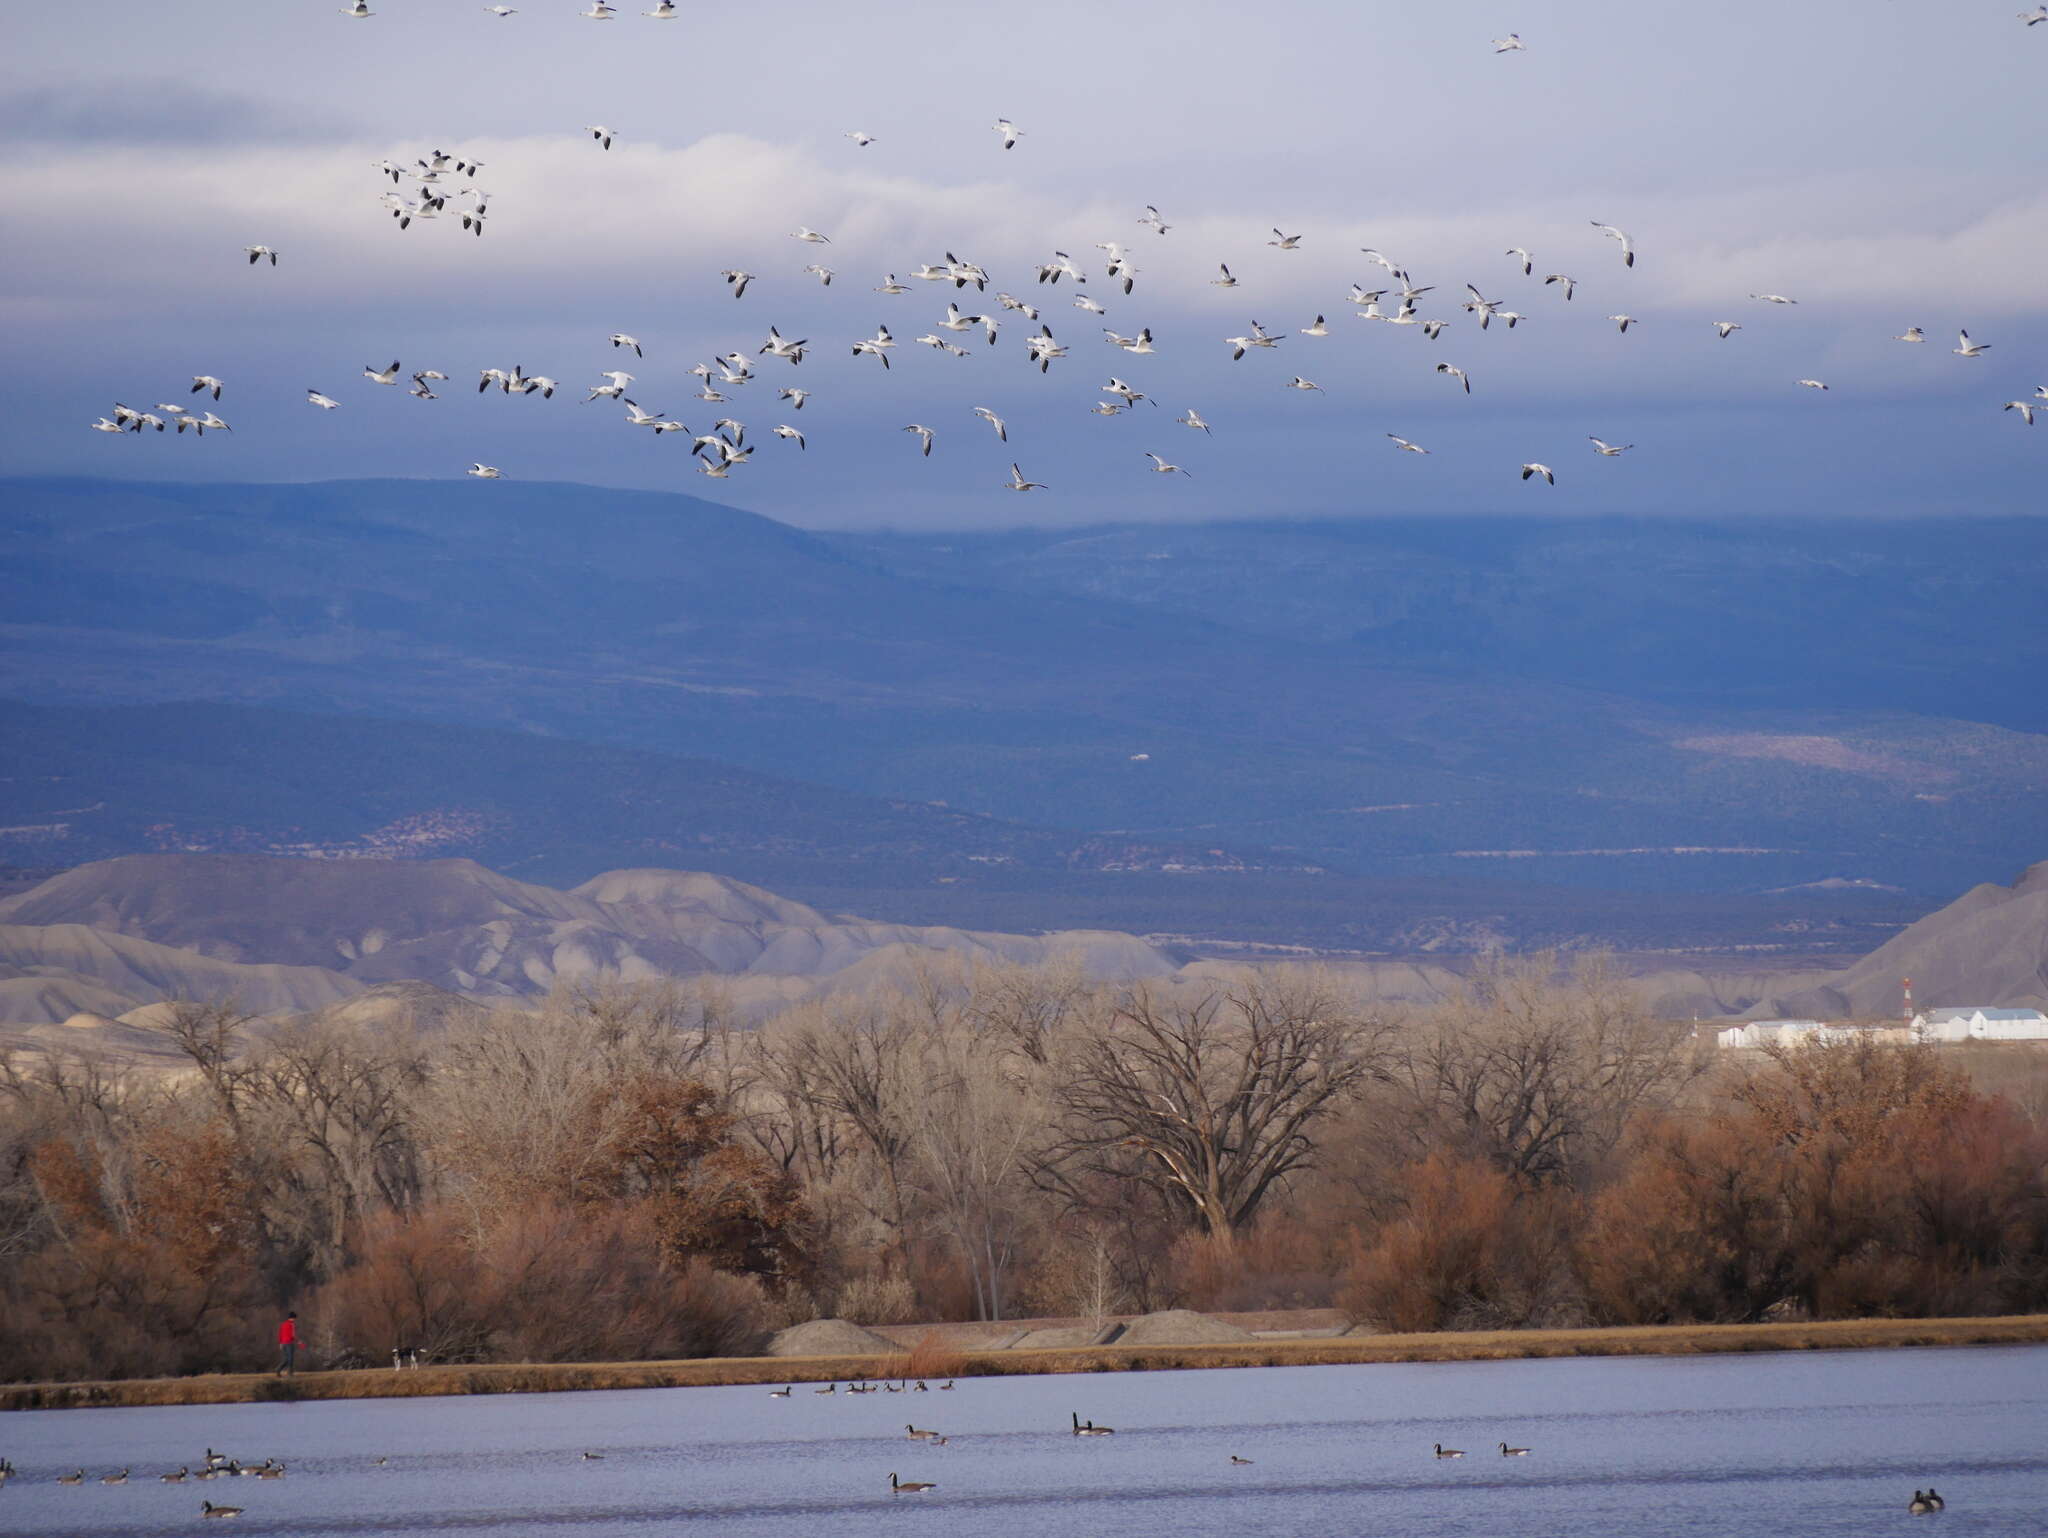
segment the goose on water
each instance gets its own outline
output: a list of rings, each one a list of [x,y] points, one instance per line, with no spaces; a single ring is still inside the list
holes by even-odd
[[[1091,1420],[1085,1423],[1081,1421],[1076,1413],[1070,1412],[1074,1436],[1098,1436],[1115,1434],[1113,1428],[1095,1425]]]
[[[893,1493],[924,1493],[936,1488],[936,1482],[900,1481],[896,1473],[892,1472],[889,1477]]]
[[[1506,1442],[1499,1443],[1500,1453],[1503,1457],[1520,1457],[1529,1455],[1531,1449],[1524,1447],[1512,1447]]]
[[[1439,1459],[1463,1458],[1465,1454],[1463,1450],[1447,1448],[1440,1443],[1434,1445],[1434,1456]],[[1525,470],[1531,467],[1524,466]]]
[[[217,1519],[237,1517],[243,1514],[243,1508],[218,1504],[202,1500],[202,1517]]]

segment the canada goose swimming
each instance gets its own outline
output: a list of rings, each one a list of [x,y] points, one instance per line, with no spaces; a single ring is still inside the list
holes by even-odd
[[[950,1391],[954,1389],[955,1385],[954,1380],[950,1379],[940,1386],[941,1391]]]
[[[896,1473],[892,1472],[889,1476],[893,1493],[923,1493],[937,1487],[934,1482],[900,1481]]]
[[[1097,1426],[1091,1421],[1084,1423],[1079,1420],[1078,1415],[1070,1412],[1073,1425],[1073,1434],[1077,1436],[1094,1436],[1114,1434],[1114,1429],[1104,1426]]]
[[[603,1461],[604,1454],[585,1450],[581,1455],[582,1459],[586,1461]]]
[[[170,1483],[184,1482],[189,1476],[189,1467],[181,1467],[178,1471],[171,1473],[165,1473],[158,1476],[161,1482]]]
[[[388,1465],[388,1456],[381,1456],[375,1460],[375,1466],[383,1467]]]
[[[1465,1454],[1463,1450],[1445,1448],[1442,1444],[1438,1443],[1434,1447],[1434,1456],[1439,1459],[1463,1458]]]
[[[58,1483],[65,1485],[82,1485],[85,1477],[84,1469],[80,1468],[70,1474],[58,1476]]]
[[[769,1391],[769,1397],[788,1398],[792,1396],[793,1390],[793,1385],[779,1389]]]
[[[270,1462],[254,1470],[256,1477],[262,1479],[275,1479],[283,1477],[286,1468],[281,1463]]]
[[[117,1473],[111,1473],[101,1477],[100,1483],[107,1485],[122,1485],[128,1483],[129,1470],[125,1468]]]
[[[1936,1512],[1945,1509],[1945,1501],[1931,1485],[1926,1492],[1926,1500]]]
[[[820,1395],[827,1395],[836,1394],[837,1390],[836,1382],[823,1388],[814,1389],[813,1392]]]
[[[1516,1457],[1529,1455],[1531,1449],[1524,1447],[1510,1447],[1506,1442],[1499,1443],[1500,1452],[1503,1457]]]
[[[243,1514],[243,1508],[231,1506],[217,1506],[209,1501],[202,1501],[202,1516],[208,1518],[232,1518]]]
[[[921,1429],[907,1423],[906,1428],[908,1438],[915,1440],[930,1440],[935,1438],[938,1433],[929,1429]]]
[[[1922,1491],[1916,1489],[1907,1509],[1910,1514],[1930,1514],[1937,1509],[1926,1497]]]
[[[1242,1466],[1250,1466],[1255,1460],[1249,1460],[1233,1454],[1230,1458],[1231,1465]]]
[[[914,1386],[914,1391],[919,1392],[929,1392],[927,1383],[923,1380],[918,1380]]]

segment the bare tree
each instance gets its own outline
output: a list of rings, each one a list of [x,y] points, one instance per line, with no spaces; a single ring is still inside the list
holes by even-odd
[[[1278,1184],[1316,1159],[1316,1125],[1381,1068],[1386,1025],[1348,1012],[1326,979],[1252,975],[1225,989],[1178,1001],[1141,985],[1122,997],[1101,1032],[1075,1043],[1061,1067],[1056,1096],[1064,1112],[1061,1138],[1042,1170],[1058,1185],[1075,1192],[1075,1172],[1131,1180],[1154,1189],[1204,1232],[1226,1240],[1251,1219]]]

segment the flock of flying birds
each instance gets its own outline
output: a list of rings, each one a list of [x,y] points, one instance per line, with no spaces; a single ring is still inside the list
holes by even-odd
[[[1056,251],[1035,269],[1036,284],[1022,297],[997,288],[992,309],[983,305],[993,279],[985,267],[950,252],[910,269],[907,283],[891,272],[872,291],[895,299],[914,292],[914,283],[934,283],[946,297],[945,315],[912,343],[959,360],[974,355],[973,339],[993,349],[1006,323],[1022,328],[1024,362],[1044,375],[1072,353],[1042,314],[1067,282],[1071,307],[1097,318],[1108,308],[1086,289],[1091,273],[1065,251]],[[437,150],[407,166],[384,158],[372,168],[392,185],[378,200],[400,230],[445,217],[476,238],[484,234],[491,196],[474,180],[483,162]],[[624,369],[606,369],[581,399],[617,403],[627,426],[686,436],[699,473],[722,480],[756,453],[743,422],[723,414],[702,434],[661,410],[645,410],[629,393],[637,377]],[[1408,269],[1374,248],[1359,253],[1385,273],[1377,288],[1354,282],[1344,298],[1354,318],[1420,332],[1434,344],[1454,322],[1422,312],[1436,286],[1415,284]],[[773,324],[751,357],[740,349],[690,367],[701,403],[724,405],[731,391],[757,385],[756,358],[802,365],[813,344],[808,338],[787,338]],[[91,428],[109,434],[232,430],[210,406],[196,414],[185,404],[161,401],[148,411],[118,403]],[[1222,338],[1234,361],[1275,350],[1296,336],[1320,340],[1332,334],[1324,314],[1308,326],[1271,332],[1255,319],[1243,333]],[[363,379],[431,402],[451,376],[432,367],[408,371],[395,359],[387,367],[363,366]],[[518,366],[480,368],[477,390],[553,399],[561,382]],[[1498,320],[1511,332],[1528,316],[1468,281],[1464,298],[1449,301],[1483,332]],[[1124,241],[1097,241],[1110,298],[1134,296],[1140,274]],[[1114,373],[1091,412],[1111,418],[1158,400]],[[850,345],[851,354],[889,371],[898,340],[885,323]],[[1103,341],[1131,359],[1158,353],[1149,325],[1127,335],[1104,325]],[[1590,227],[1614,244],[1624,270],[1635,269],[1638,247],[1627,230],[1591,219]],[[2048,408],[2048,385],[2039,385],[2031,397],[2002,403],[2028,427]],[[1548,272],[1538,286],[1570,304],[1581,280],[1565,272]],[[732,267],[719,273],[733,300],[743,300],[758,274]],[[1439,360],[1432,370],[1468,397],[1474,384],[1465,367]],[[222,400],[225,382],[211,373],[193,374],[188,394]],[[1007,447],[1009,423],[989,406],[974,406],[971,413]],[[1300,252],[1305,236],[1275,227],[1264,245],[1280,252]],[[930,458],[939,429],[915,421],[901,427]],[[639,337],[621,330],[606,337],[612,352],[646,357]],[[1520,480],[1557,484],[1554,467],[1534,460],[1519,464]],[[793,383],[777,388],[776,399],[798,413],[814,392]],[[265,243],[242,248],[248,265],[278,267],[279,252]],[[1014,149],[1026,134],[1001,117],[990,126],[1004,150]],[[1193,473],[1154,451],[1143,453],[1153,474],[1189,476]],[[808,249],[831,246],[830,236],[802,224],[788,235]],[[1135,223],[1163,239],[1173,227],[1149,204]],[[1536,260],[1526,248],[1506,250],[1523,280],[1536,279]],[[1635,447],[1587,435],[1595,456],[1616,459]],[[771,436],[807,451],[806,434],[787,421],[773,426]],[[1049,489],[1012,462],[1006,490]],[[1954,354],[1979,360],[1992,349],[1961,331]],[[323,411],[341,410],[344,402],[318,388],[307,388],[306,402]],[[1174,423],[1209,436],[1212,424],[1191,406]],[[608,152],[619,135],[606,124],[584,127],[599,149]],[[584,19],[609,22],[620,13],[608,0],[592,0]],[[838,272],[817,260],[801,271],[829,290]],[[682,15],[674,0],[659,0],[643,17],[669,21]],[[1492,40],[1496,55],[1527,51],[1518,33]],[[1413,439],[1386,432],[1396,451],[1420,455],[1432,452]],[[1781,293],[1751,293],[1750,301],[1775,308],[1800,302]],[[1716,320],[1712,327],[1724,343],[1746,328],[1739,320]],[[1295,392],[1321,392],[1322,386],[1297,372],[1282,387]],[[352,0],[340,14],[358,20],[376,16],[366,0]],[[480,479],[504,478],[498,466],[474,461],[466,473]],[[1210,285],[1228,291],[1241,283],[1225,263]],[[1607,316],[1623,336],[1641,323],[1626,311]],[[842,135],[863,151],[878,141],[868,132],[850,129]],[[2030,27],[2048,21],[2048,4],[2018,18]],[[1928,341],[1918,325],[1892,339],[1910,345]],[[482,8],[502,20],[518,14],[516,7],[493,3]],[[1826,381],[1806,376],[1794,387],[1828,392]],[[960,308],[971,286],[978,314]]]

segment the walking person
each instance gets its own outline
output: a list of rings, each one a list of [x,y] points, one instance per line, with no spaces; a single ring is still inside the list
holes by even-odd
[[[276,1375],[295,1375],[295,1360],[298,1341],[295,1311],[287,1314],[279,1326],[277,1338],[281,1353]]]

